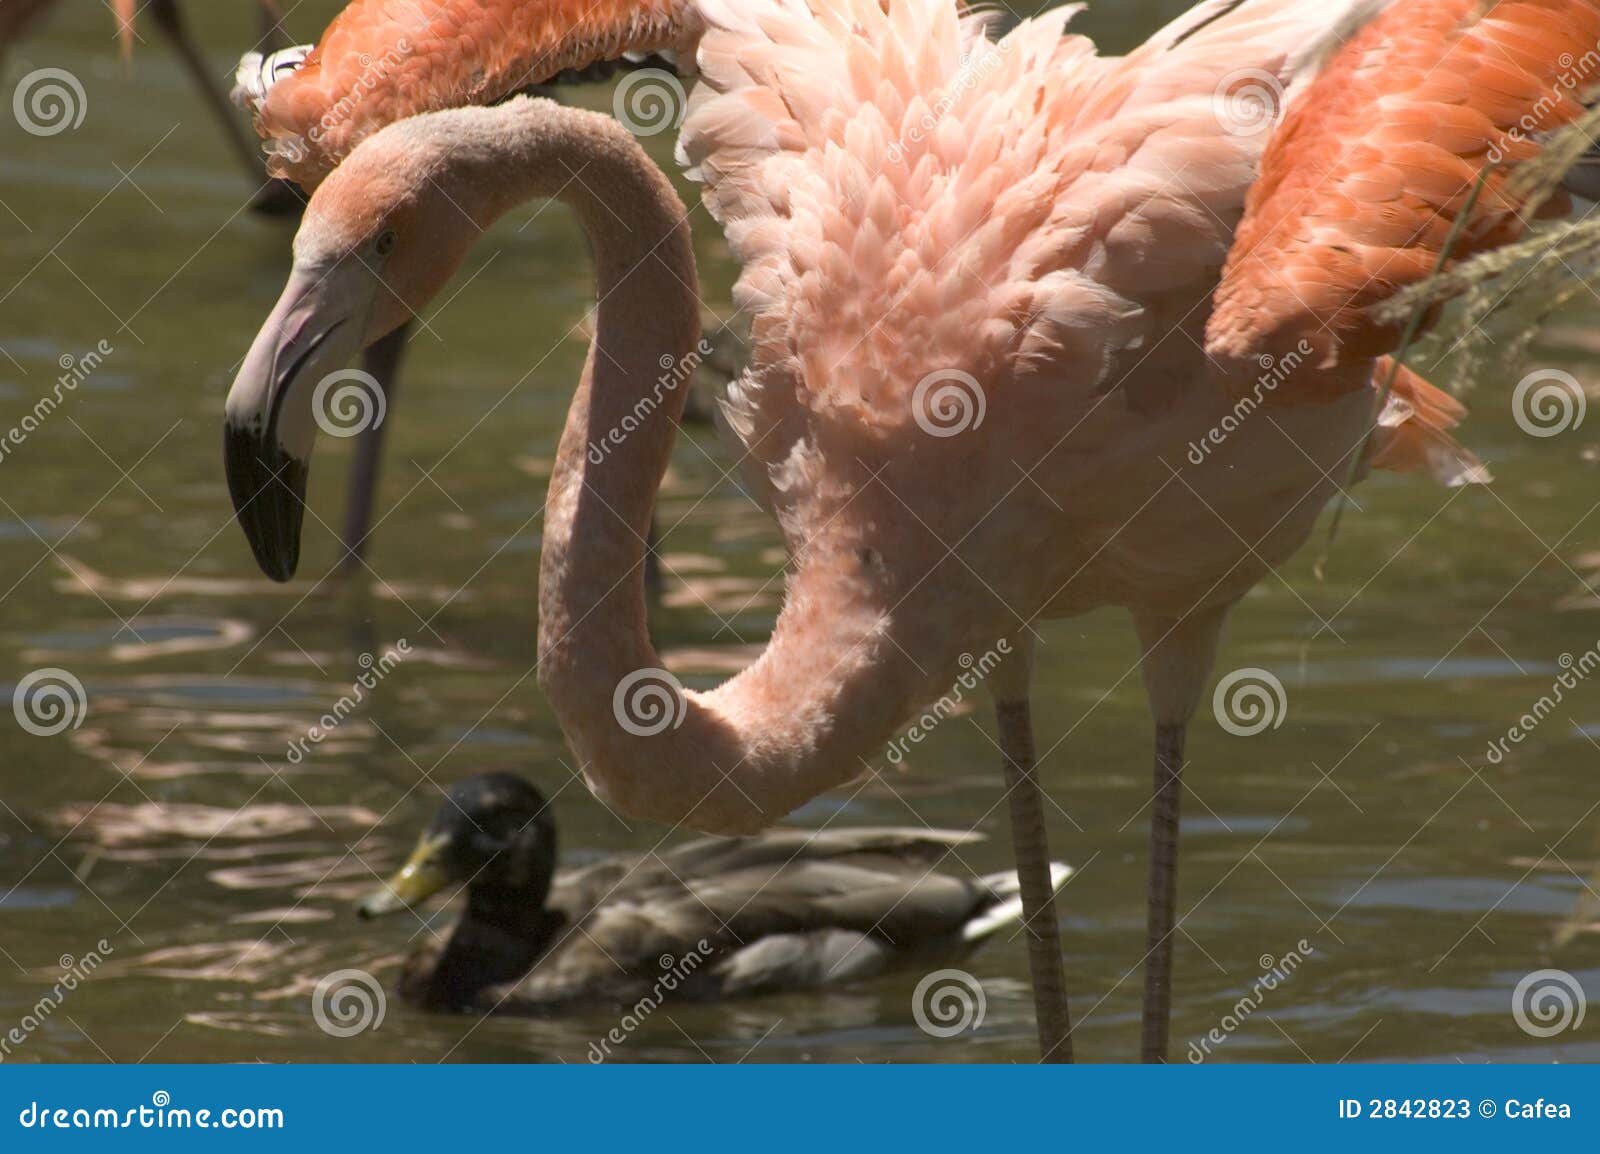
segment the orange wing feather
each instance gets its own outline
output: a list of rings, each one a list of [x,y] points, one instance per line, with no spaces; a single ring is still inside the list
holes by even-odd
[[[256,111],[256,129],[266,139],[272,172],[312,188],[366,135],[384,125],[426,111],[493,102],[565,70],[619,57],[626,51],[668,51],[693,40],[687,31],[694,18],[687,0],[437,0],[355,0],[342,11],[298,71],[275,84]]]
[[[1293,348],[1304,338],[1320,353],[1324,368],[1378,355],[1397,346],[1404,326],[1375,324],[1364,310],[1432,274],[1486,167],[1491,168],[1469,220],[1463,221],[1449,255],[1455,261],[1519,237],[1525,223],[1506,186],[1512,172],[1540,152],[1534,135],[1561,127],[1583,114],[1581,74],[1586,61],[1600,65],[1600,0],[1402,0],[1358,32],[1294,101],[1268,149],[1229,257],[1207,332],[1208,352],[1222,360],[1240,360]],[[1352,383],[1362,378],[1348,374],[1308,374],[1298,399],[1321,399],[1306,391],[1313,381]]]
[[[1369,444],[1367,462],[1370,468],[1402,473],[1425,471],[1441,483],[1452,486],[1489,481],[1489,472],[1475,457],[1447,433],[1465,417],[1466,409],[1458,400],[1403,366],[1397,366],[1391,357],[1382,357],[1376,362],[1372,380],[1380,387],[1392,380],[1392,390]]]

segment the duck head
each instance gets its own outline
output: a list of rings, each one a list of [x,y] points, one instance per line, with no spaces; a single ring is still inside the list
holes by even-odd
[[[451,787],[406,863],[378,890],[362,901],[358,909],[365,919],[412,907],[450,886],[466,886],[470,908],[506,907],[529,911],[541,909],[548,894],[556,863],[556,834],[548,802],[534,786],[514,774],[494,773],[471,777]]]

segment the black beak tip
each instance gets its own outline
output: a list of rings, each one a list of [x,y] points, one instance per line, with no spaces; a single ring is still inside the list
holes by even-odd
[[[225,435],[225,468],[235,514],[263,574],[279,584],[289,582],[297,571],[309,465],[282,450],[271,437],[254,430],[229,425]]]
[[[255,550],[255,555],[258,565],[266,576],[276,583],[287,584],[292,580],[297,571],[298,562],[297,549],[293,555],[272,557],[266,556],[258,546]]]

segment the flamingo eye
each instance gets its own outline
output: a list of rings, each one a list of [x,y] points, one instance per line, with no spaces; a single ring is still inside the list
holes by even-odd
[[[397,242],[396,233],[391,229],[386,229],[378,235],[374,243],[374,251],[378,257],[388,257],[395,249]]]

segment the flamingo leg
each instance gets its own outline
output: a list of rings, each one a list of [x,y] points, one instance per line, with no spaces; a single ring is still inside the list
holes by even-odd
[[[1034,738],[1027,685],[1029,678],[1028,654],[1024,646],[1017,661],[1004,664],[994,682],[999,741],[1005,760],[1005,775],[1028,948],[1041,1057],[1044,1062],[1065,1063],[1073,1061],[1071,1025],[1042,794],[1036,775]]]
[[[657,551],[659,534],[657,520],[653,515],[647,534],[647,546],[644,558],[644,579],[647,603],[652,608],[660,606],[663,589],[663,580],[660,558]]]
[[[289,46],[289,37],[282,24],[282,15],[274,0],[257,0],[260,35],[258,47],[261,52],[270,52]]]
[[[363,429],[357,436],[348,484],[345,516],[342,533],[343,553],[339,568],[342,574],[349,575],[362,566],[372,528],[385,428],[391,418],[404,352],[411,331],[407,323],[368,348],[363,359],[364,370],[376,381],[385,401],[386,418],[382,423]]]
[[[1179,817],[1187,723],[1157,724],[1151,839],[1151,854],[1148,895],[1148,930],[1140,1060],[1147,1063],[1166,1062],[1170,1029],[1173,957],[1173,933],[1176,905]]]
[[[346,509],[342,532],[343,556],[339,569],[347,576],[363,564],[373,525],[386,419],[384,423],[366,428],[358,435],[348,483]],[[406,324],[371,346],[364,355],[363,368],[376,381],[385,398],[386,408],[392,408],[398,388],[400,369],[411,328]],[[645,582],[650,604],[659,604],[662,587],[660,563],[656,550],[657,528],[652,519],[645,559]]]
[[[171,46],[191,78],[250,180],[260,187],[251,205],[252,209],[267,215],[293,215],[299,212],[304,202],[287,182],[268,179],[257,141],[246,133],[221,86],[212,74],[182,15],[176,0],[150,0],[149,11],[158,28]]]
[[[1208,684],[1223,626],[1232,605],[1225,604],[1194,609],[1180,618],[1135,612],[1135,623],[1141,643],[1141,670],[1155,723],[1156,745],[1152,802],[1151,851],[1147,911],[1148,932],[1141,1046],[1142,1062],[1165,1063],[1170,1032],[1180,806],[1187,727]]]

